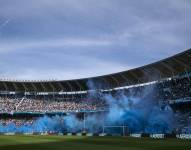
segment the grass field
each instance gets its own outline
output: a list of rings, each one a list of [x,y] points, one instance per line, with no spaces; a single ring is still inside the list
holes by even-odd
[[[67,136],[0,136],[0,150],[109,150],[151,150],[155,149],[168,150],[187,150],[191,149],[191,141],[181,140],[172,139],[158,140],[148,138],[144,138],[138,139],[139,138],[119,137],[87,137]]]

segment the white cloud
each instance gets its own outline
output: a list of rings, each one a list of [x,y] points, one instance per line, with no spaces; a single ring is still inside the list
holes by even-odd
[[[35,40],[31,41],[27,40],[20,41],[22,40],[16,41],[8,41],[0,42],[0,52],[3,53],[3,52],[5,53],[13,51],[19,51],[24,49],[25,50],[30,49],[41,48],[45,48],[62,47],[86,47],[103,46],[107,46],[112,44],[112,41],[107,40],[95,39],[45,39],[41,40]]]
[[[7,20],[0,24],[0,30],[7,25],[10,21],[10,19],[7,19]]]

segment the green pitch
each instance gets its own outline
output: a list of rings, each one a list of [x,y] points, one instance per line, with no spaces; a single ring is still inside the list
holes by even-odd
[[[0,150],[154,150],[158,149],[163,150],[190,150],[191,148],[191,141],[182,140],[170,139],[160,140],[156,140],[148,138],[141,138],[141,139],[125,137],[88,137],[66,136],[0,136]]]

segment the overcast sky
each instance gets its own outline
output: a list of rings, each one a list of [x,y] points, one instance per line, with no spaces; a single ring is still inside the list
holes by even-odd
[[[191,0],[0,0],[0,78],[21,79],[74,79],[107,74],[126,70],[137,67],[168,57],[191,47]]]

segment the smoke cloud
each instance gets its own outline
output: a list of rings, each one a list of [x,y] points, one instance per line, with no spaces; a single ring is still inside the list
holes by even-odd
[[[121,132],[122,127],[128,128],[128,133],[170,133],[177,127],[176,118],[174,113],[170,106],[166,105],[163,109],[159,104],[159,103],[156,99],[152,99],[152,94],[154,91],[150,87],[144,89],[139,96],[135,96],[132,90],[128,95],[123,91],[115,93],[115,95],[109,94],[97,94],[97,92],[92,92],[89,94],[89,98],[93,97],[97,97],[100,99],[104,99],[108,107],[106,112],[92,113],[91,114],[87,113],[85,115],[85,122],[83,117],[78,117],[74,113],[63,116],[57,116],[51,117],[45,116],[38,119],[31,124],[26,124],[21,126],[17,126],[13,123],[11,123],[6,126],[0,125],[0,132],[19,132],[23,133],[38,132],[64,132],[75,133],[84,131],[94,133],[100,133],[104,132],[112,134],[112,133]],[[92,89],[93,84],[91,84]]]

